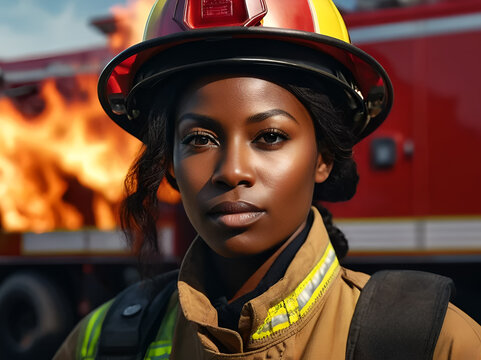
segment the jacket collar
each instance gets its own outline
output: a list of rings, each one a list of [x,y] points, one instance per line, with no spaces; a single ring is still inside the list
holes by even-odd
[[[287,328],[301,326],[315,304],[324,303],[323,298],[329,286],[338,275],[340,267],[320,215],[316,208],[312,208],[314,215],[313,224],[305,242],[299,250],[287,269],[284,277],[262,294],[246,303],[242,309],[239,325],[239,332],[217,327],[217,312],[206,295],[204,280],[208,250],[211,251],[201,238],[196,238],[185,256],[181,267],[178,286],[179,292],[179,299],[184,317],[200,330],[203,328],[227,349],[232,352],[242,352],[244,345],[259,346],[272,339],[280,337]],[[201,336],[203,344],[215,350],[213,343],[206,340],[206,336]]]

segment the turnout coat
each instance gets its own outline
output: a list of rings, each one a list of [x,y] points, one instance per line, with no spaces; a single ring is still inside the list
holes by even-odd
[[[166,325],[166,317],[162,326],[165,338],[156,344],[165,344],[164,348],[157,347],[158,352],[147,352],[146,359],[168,358],[176,360],[207,359],[255,360],[280,359],[316,359],[345,360],[347,338],[352,316],[361,291],[369,279],[368,275],[343,268],[339,264],[318,211],[313,208],[314,220],[306,240],[297,252],[282,278],[265,292],[249,301],[243,306],[237,331],[219,327],[217,312],[206,295],[204,280],[207,257],[201,255],[210,250],[201,239],[196,239],[186,255],[181,267],[178,282],[178,289],[171,297],[167,311],[171,318],[171,330]],[[434,360],[481,360],[481,326],[450,302],[434,353]],[[72,332],[57,353],[53,360],[67,360],[80,359],[79,346],[88,321],[88,316]]]

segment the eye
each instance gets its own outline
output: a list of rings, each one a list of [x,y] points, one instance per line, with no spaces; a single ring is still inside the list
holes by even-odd
[[[268,145],[275,145],[280,144],[280,143],[289,139],[288,135],[281,131],[277,129],[267,129],[258,134],[255,140],[255,142]]]
[[[206,132],[196,131],[185,136],[180,142],[184,145],[190,145],[196,147],[206,147],[219,145],[215,137],[211,134]]]

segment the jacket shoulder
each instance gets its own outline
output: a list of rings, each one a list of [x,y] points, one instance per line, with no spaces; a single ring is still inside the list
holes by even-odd
[[[71,360],[78,359],[80,355],[82,359],[87,357],[90,358],[96,349],[99,333],[98,329],[101,328],[104,318],[114,299],[112,299],[99,306],[81,320],[71,332],[61,346],[52,360]]]
[[[454,305],[449,303],[443,325],[435,350],[433,359],[438,360],[463,360],[467,359],[474,360],[481,360],[481,326],[466,314]]]
[[[351,287],[356,288],[360,290],[362,290],[368,281],[369,281],[370,277],[369,275],[364,273],[355,271],[342,267],[341,274],[341,276],[344,282]]]
[[[57,351],[52,360],[76,360],[79,339],[81,335],[84,331],[86,324],[88,320],[88,315],[79,322],[64,341],[61,346]]]

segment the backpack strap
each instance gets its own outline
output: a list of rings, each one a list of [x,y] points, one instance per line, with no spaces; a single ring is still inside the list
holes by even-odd
[[[142,359],[150,343],[154,340],[163,317],[170,298],[176,288],[178,270],[176,270],[159,276],[154,279],[135,284],[126,289],[117,296],[108,310],[102,325],[96,359],[101,360],[135,360]]]
[[[451,279],[435,274],[416,271],[381,271],[374,274],[363,289],[357,303],[350,327],[347,344],[346,360],[373,360],[377,359],[402,360],[423,360],[432,359],[437,341],[441,330],[449,301],[454,291],[454,285]]]
[[[98,341],[101,329],[105,316],[113,301],[113,298],[93,311],[81,322],[79,336],[77,343],[76,360],[94,360],[98,345]]]

